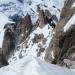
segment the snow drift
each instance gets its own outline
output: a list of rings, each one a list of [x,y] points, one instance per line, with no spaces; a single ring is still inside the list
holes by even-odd
[[[4,67],[0,69],[0,75],[57,75],[55,74],[60,75],[75,75],[75,73],[70,70],[56,66],[45,62],[43,62],[37,58],[32,56],[28,56],[24,58],[11,64],[11,65]]]

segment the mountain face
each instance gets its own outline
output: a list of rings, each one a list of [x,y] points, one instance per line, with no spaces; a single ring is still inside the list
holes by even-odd
[[[36,26],[34,26],[36,23],[37,18],[38,20],[38,13],[40,12],[37,12],[37,6],[39,5],[42,10],[43,7],[43,10],[48,9],[51,14],[56,14],[57,18],[59,18],[59,14],[60,14],[59,10],[61,10],[62,6],[63,6],[63,0],[62,1],[62,2],[58,1],[51,1],[47,0],[49,1],[39,0],[38,2],[34,0],[11,0],[13,1],[8,0],[4,1],[4,0],[0,2],[0,13],[1,11],[4,15],[5,16],[8,18],[12,21],[12,24],[9,24],[9,21],[7,25],[9,26],[7,28],[10,28],[12,31],[17,32],[12,35],[15,36],[16,34],[16,38],[14,38],[14,40],[17,39],[15,42],[18,41],[17,43],[21,44],[19,42],[19,41],[23,41],[20,39],[24,39],[22,37],[24,34],[26,36],[24,32],[25,32],[22,28],[22,23],[24,26],[24,21],[26,24],[25,20],[21,21],[19,21],[23,19],[22,18],[24,19],[24,16],[28,13],[31,17],[32,24],[30,23],[32,26],[33,24],[33,29],[32,30],[35,30]],[[41,39],[46,40],[46,38],[49,34],[44,35],[42,32],[41,34],[37,32],[37,33],[33,34],[35,36],[37,34],[38,36],[42,34],[45,38],[41,38]],[[2,44],[5,44],[5,46],[4,45],[3,50],[6,49],[8,49],[8,46],[9,48],[10,51],[10,46],[9,46],[10,44],[11,45],[10,42],[11,41],[12,41],[10,38],[8,43],[9,43],[9,45],[7,45],[6,47],[6,44],[4,43]],[[47,33],[50,33],[46,25],[47,32],[45,29],[46,34]],[[38,27],[36,31],[33,32],[39,31],[38,30],[39,29],[41,33],[41,28],[40,30]],[[13,25],[14,25],[15,29],[10,26]],[[22,30],[22,31],[19,35],[19,31]],[[57,7],[60,6],[60,2],[61,3],[61,7]],[[49,2],[51,4],[49,7]],[[42,31],[44,31],[45,27],[43,30],[42,28]],[[4,35],[3,37],[6,39],[6,38]],[[29,23],[27,21],[27,24],[26,25]],[[4,29],[7,31],[6,28]],[[31,35],[30,39],[31,41],[31,36],[32,37]],[[39,16],[40,18],[42,17],[40,16]],[[16,23],[16,24],[13,23],[17,22]],[[32,39],[33,41],[34,39],[35,38]],[[4,30],[3,27],[2,29]],[[59,5],[57,5],[58,3]],[[24,27],[26,28],[26,26]],[[31,29],[31,27],[29,28]],[[44,48],[43,46],[42,48]],[[55,12],[57,13],[54,13]],[[41,27],[41,24],[40,25]],[[27,28],[28,30],[28,27]],[[20,36],[17,36],[18,35]],[[18,40],[19,39],[21,40]]]
[[[32,15],[33,19],[37,14],[37,5],[43,6],[42,7],[43,9],[47,9],[45,8],[50,9],[51,13],[54,14],[55,14],[58,13],[57,16],[59,16],[59,10],[61,10],[61,9],[63,5],[63,0],[60,1],[62,2],[58,1],[54,0],[55,1],[47,0],[48,1],[41,0],[37,1],[33,0],[11,0],[13,1],[9,0],[5,0],[7,1],[1,0],[0,3],[0,12],[2,12],[9,17],[9,16],[13,16],[14,14],[18,14],[20,16],[25,16],[27,12],[28,13],[31,15]],[[61,2],[61,6],[60,8],[60,4]],[[49,5],[50,2],[50,7]],[[9,11],[9,15],[8,13]],[[22,3],[21,4],[21,2],[22,2]],[[27,9],[26,10],[26,8],[27,8]],[[56,10],[56,13],[55,12]]]
[[[75,73],[67,69],[65,69],[66,68],[72,69],[75,69],[75,53],[74,49],[75,42],[74,37],[75,26],[74,21],[75,17],[74,12],[75,7],[73,5],[75,1],[74,0],[70,1],[72,0],[35,0],[1,0],[0,3],[0,67],[2,67],[0,70],[0,74],[3,75],[5,75],[6,72],[8,75],[11,73],[15,75],[30,75],[31,72],[31,75],[35,74],[36,75],[50,75],[50,74],[54,75],[57,73],[60,75],[60,74],[69,75],[74,75]],[[66,67],[64,68],[64,69],[59,67],[58,68],[58,66],[64,67]],[[17,67],[14,69],[12,68]],[[57,66],[55,66],[55,65],[59,65]],[[3,67],[4,66],[6,66],[7,67]],[[55,64],[53,65],[50,64]],[[9,65],[7,66],[5,65]],[[59,71],[60,69],[60,73]]]

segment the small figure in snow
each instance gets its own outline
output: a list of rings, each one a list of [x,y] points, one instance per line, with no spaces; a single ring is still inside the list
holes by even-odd
[[[51,13],[47,10],[45,10],[45,16],[47,21],[53,29],[54,27],[55,29],[56,25],[54,22],[54,21],[58,22],[58,20],[56,16],[57,15],[51,15]]]

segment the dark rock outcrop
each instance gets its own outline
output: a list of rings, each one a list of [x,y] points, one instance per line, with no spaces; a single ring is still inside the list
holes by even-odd
[[[27,14],[24,18],[17,22],[15,26],[15,31],[17,35],[17,39],[18,37],[17,41],[19,44],[25,40],[30,33],[32,29],[32,25],[31,18],[29,14]]]
[[[15,46],[16,46],[24,41],[30,33],[32,28],[32,24],[31,19],[29,14],[26,15],[26,16],[18,21],[14,24],[8,24],[10,23],[6,24],[4,28],[6,29],[4,35],[4,39],[2,48],[3,52],[4,55],[11,51],[12,50],[14,50]]]
[[[23,0],[17,0],[21,3],[23,3],[25,1]]]
[[[12,50],[15,48],[15,34],[13,26],[9,24],[6,24],[5,29],[6,29],[4,34],[4,38],[2,48],[2,52],[4,56],[7,56],[11,51]]]
[[[41,41],[45,42],[44,41],[44,35],[42,34],[37,35],[39,34],[35,34],[34,38],[32,39],[33,43],[37,43]]]
[[[13,20],[15,22],[20,21],[22,18],[23,17],[17,14],[14,14],[12,17],[10,14],[9,18]]]
[[[50,10],[44,10],[46,11],[39,9],[41,10],[38,10],[39,15],[39,19],[37,23],[38,23],[40,28],[43,28],[47,23],[53,28],[57,27],[56,26],[56,23],[55,25],[54,20],[57,24],[58,20],[56,16],[57,15],[53,15],[48,11]]]
[[[42,28],[47,24],[44,12],[43,10],[39,10],[38,13],[39,11],[39,27]]]
[[[0,57],[0,68],[9,64],[5,56],[1,54]]]
[[[65,33],[61,34],[61,36],[59,37],[59,48],[61,49],[61,54],[60,54],[59,60],[61,60],[62,61],[63,59],[69,59],[72,60],[73,58],[71,58],[71,55],[72,53],[75,53],[75,48],[74,47],[75,46],[75,25],[72,25],[68,31],[65,32]],[[74,57],[75,58],[75,57]],[[74,61],[75,61],[75,60]]]
[[[75,54],[75,25],[73,25],[70,27],[70,29],[65,32],[61,32],[61,34],[59,34],[59,45],[57,44],[57,42],[55,42],[56,45],[59,47],[59,49],[56,49],[56,46],[55,46],[55,49],[54,49],[54,42],[53,45],[50,44],[50,45],[46,51],[45,59],[46,61],[51,62],[52,61],[53,64],[56,64],[63,66],[66,64],[64,63],[64,59],[67,59],[71,61],[75,61],[75,57],[74,54]],[[53,61],[52,61],[51,51],[53,51],[54,52],[54,57],[55,57],[55,59],[53,59]],[[57,50],[59,50],[57,51]],[[52,47],[51,46],[52,46]]]
[[[28,14],[23,18],[22,18],[15,23],[7,23],[4,27],[5,30],[3,43],[2,48],[0,51],[0,56],[1,54],[0,59],[0,66],[3,66],[8,65],[7,59],[8,60],[11,53],[12,55],[14,51],[20,43],[24,42],[24,41],[28,36],[30,33],[32,29],[32,25],[31,18],[29,14]]]

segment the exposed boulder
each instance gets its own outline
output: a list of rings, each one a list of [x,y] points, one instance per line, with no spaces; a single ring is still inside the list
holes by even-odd
[[[37,57],[40,57],[41,53],[45,51],[45,47],[44,49],[41,45],[41,48],[40,46],[37,53]]]
[[[44,37],[44,35],[42,34],[37,35],[39,34],[35,34],[34,38],[32,39],[33,43],[37,43],[43,41]]]

